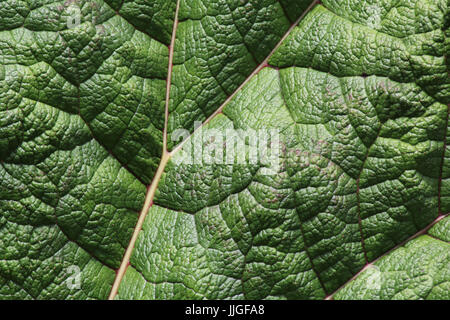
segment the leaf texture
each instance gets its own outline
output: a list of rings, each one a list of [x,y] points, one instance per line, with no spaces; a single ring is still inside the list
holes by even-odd
[[[447,62],[449,13],[447,0],[322,1],[302,0],[145,0],[40,1],[6,0],[0,6],[0,299],[178,299],[449,299],[450,271],[449,241],[450,177],[448,114],[450,91]],[[204,132],[278,130],[282,142],[281,165],[274,170],[261,163],[229,164],[185,163],[187,152],[206,143]],[[190,135],[179,138],[177,132],[182,128]],[[225,142],[223,156],[233,155]],[[250,143],[243,137],[236,137],[244,145]],[[81,282],[73,288],[74,276]]]

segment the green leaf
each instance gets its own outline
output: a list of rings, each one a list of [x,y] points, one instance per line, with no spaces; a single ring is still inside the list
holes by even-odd
[[[447,56],[449,49],[449,13],[447,0],[362,0],[300,0],[125,0],[39,1],[5,0],[0,5],[0,299],[227,299],[449,299],[450,269],[448,213],[450,209],[450,153],[447,147],[450,92]],[[280,137],[271,136],[265,146],[279,146],[278,162],[253,161],[251,132],[274,132]],[[206,157],[210,151],[232,162],[212,162]]]
[[[335,294],[334,299],[406,299],[410,300],[415,299],[450,299],[450,240],[449,216],[436,225],[429,231],[429,235],[423,235],[410,241],[404,246],[395,250],[382,258],[374,264],[367,267],[357,278],[346,285]]]

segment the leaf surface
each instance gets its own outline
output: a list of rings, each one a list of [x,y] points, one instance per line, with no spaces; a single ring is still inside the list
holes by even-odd
[[[204,299],[378,299],[448,299],[450,271],[448,214],[450,207],[450,156],[447,149],[450,84],[448,73],[448,4],[446,0],[324,1],[267,0],[249,1],[228,0],[84,1],[75,2],[7,0],[0,5],[0,286],[0,299]],[[205,139],[205,133],[229,131],[276,130],[281,137],[281,164],[275,169],[263,163],[185,163],[190,151],[215,143]],[[233,159],[232,144],[221,150]],[[234,140],[244,146],[250,142],[238,135]],[[250,155],[245,147],[240,152],[247,159]],[[188,134],[179,136],[180,128]]]
[[[450,266],[450,244],[449,217],[447,217],[431,228],[427,235],[422,235],[410,241],[382,258],[374,264],[367,267],[357,278],[346,285],[335,294],[334,299],[381,299],[386,300],[397,299],[413,300],[418,299],[449,300],[450,284],[449,278]]]

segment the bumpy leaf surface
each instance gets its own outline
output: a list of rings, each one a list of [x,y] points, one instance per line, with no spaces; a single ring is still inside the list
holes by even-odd
[[[450,92],[448,53],[450,16],[448,0],[324,0],[320,2],[309,0],[83,0],[72,2],[48,0],[3,0],[0,9],[0,299],[198,299],[450,299],[450,158],[448,121]],[[232,129],[238,132],[277,130],[281,143],[280,164],[275,169],[262,162],[228,163],[186,162],[188,152],[215,142],[205,138],[205,132],[225,132]],[[223,156],[233,158],[234,143],[246,146],[251,142],[238,134],[233,142],[221,141]],[[250,152],[245,148],[240,151],[247,160]],[[185,129],[188,135],[179,136],[179,129]]]

